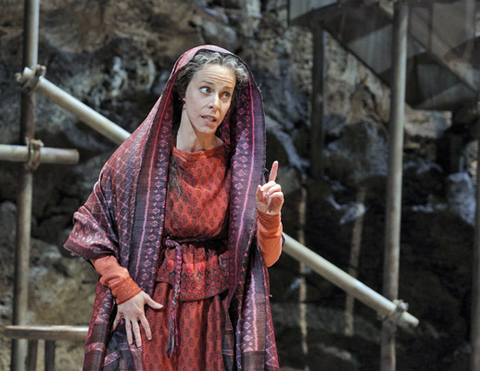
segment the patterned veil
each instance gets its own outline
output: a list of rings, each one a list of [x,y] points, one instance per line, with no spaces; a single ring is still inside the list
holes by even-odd
[[[104,166],[91,194],[86,202],[74,215],[74,228],[64,247],[73,253],[86,259],[94,259],[106,254],[113,254],[122,266],[127,268],[133,279],[150,296],[154,287],[154,278],[160,254],[167,191],[168,169],[173,131],[174,92],[173,86],[180,68],[190,61],[197,52],[204,49],[231,53],[218,47],[208,45],[194,48],[183,54],[177,61],[161,96],[144,121],[132,135],[121,145]],[[262,184],[265,164],[265,123],[261,95],[250,71],[248,80],[236,100],[235,107],[231,107],[217,133],[230,150],[231,184],[228,221],[229,277],[229,325],[225,332],[234,331],[234,344],[224,341],[223,351],[228,370],[279,370],[269,302],[269,284],[268,273],[255,238],[256,215],[255,198],[257,184]],[[112,336],[110,330],[115,314],[115,302],[110,290],[99,282],[97,286],[93,312],[85,347],[84,369],[91,371],[102,369],[105,357],[120,357],[126,369],[142,370],[142,349],[128,344],[124,330],[118,328]]]

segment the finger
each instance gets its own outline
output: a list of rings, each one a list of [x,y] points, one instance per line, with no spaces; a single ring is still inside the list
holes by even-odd
[[[279,189],[277,189],[273,192],[270,195],[271,198],[281,198],[283,201],[284,197],[284,194],[281,189],[280,187]]]
[[[133,338],[131,324],[130,320],[125,320],[125,325],[127,337],[128,344],[133,344]]]
[[[281,192],[276,192],[269,196],[269,204],[268,211],[271,215],[275,215],[279,214],[282,208],[284,201],[284,196],[282,192],[280,191]]]
[[[272,167],[269,176],[269,181],[275,181],[276,178],[279,165],[278,166],[278,161],[274,161],[272,165]]]
[[[159,309],[163,308],[163,305],[155,301],[149,296],[147,295],[148,296],[146,304],[152,308],[155,309]]]
[[[148,340],[150,340],[152,339],[152,335],[150,327],[148,322],[145,316],[143,316],[140,318],[141,324],[145,332],[145,334]]]
[[[264,198],[264,196],[262,188],[259,184],[257,188],[257,192],[256,196],[258,201],[261,202]]]
[[[140,328],[138,324],[138,320],[134,320],[133,322],[132,320],[133,333],[135,338],[135,342],[138,348],[142,346],[142,341],[141,337]]]
[[[271,188],[278,184],[273,181],[269,181],[269,182],[265,184],[262,186],[261,187],[261,191],[265,193],[267,193],[270,189]]]
[[[114,331],[117,327],[121,321],[122,319],[122,318],[118,312],[117,314],[114,321],[112,328],[112,331]]]
[[[269,197],[275,193],[281,192],[281,187],[279,184],[275,183],[272,184],[267,187],[266,187],[265,191],[265,195]]]
[[[273,206],[273,204],[282,206],[284,201],[284,196],[282,192],[276,192],[270,196],[271,203]]]

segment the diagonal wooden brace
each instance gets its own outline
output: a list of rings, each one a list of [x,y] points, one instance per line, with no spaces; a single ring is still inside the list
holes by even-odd
[[[74,97],[58,87],[43,77],[46,69],[42,66],[38,66],[33,69],[25,67],[22,73],[16,73],[16,79],[23,89],[27,91],[34,91],[41,94],[54,103],[72,113],[82,121],[98,132],[119,145],[128,138],[130,133]]]

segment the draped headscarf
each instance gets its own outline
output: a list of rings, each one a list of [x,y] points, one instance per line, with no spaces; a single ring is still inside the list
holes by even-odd
[[[86,202],[74,215],[74,227],[64,247],[74,254],[90,260],[108,254],[115,256],[121,266],[126,267],[134,280],[147,294],[152,295],[155,275],[159,259],[164,225],[168,172],[174,122],[174,85],[179,69],[186,64],[201,50],[210,50],[231,54],[226,50],[215,46],[207,45],[189,50],[177,60],[162,94],[144,121],[130,137],[121,145],[104,166],[91,194]],[[246,67],[249,77],[216,133],[230,149],[231,185],[228,220],[229,278],[228,298],[231,329],[234,333],[234,345],[229,340],[224,342],[224,356],[227,370],[279,370],[269,302],[269,284],[268,273],[256,241],[256,186],[262,184],[265,164],[265,122],[260,91],[245,63],[239,59]],[[122,365],[128,369],[143,370],[141,348],[128,345],[124,331],[110,332],[115,313],[114,297],[108,288],[98,283],[85,349],[84,369],[90,371],[101,370],[106,357],[120,357]]]

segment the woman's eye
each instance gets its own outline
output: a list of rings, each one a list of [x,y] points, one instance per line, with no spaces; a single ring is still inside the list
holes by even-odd
[[[207,94],[211,92],[209,91],[211,91],[209,87],[201,87],[200,90],[201,92]]]
[[[226,92],[222,93],[222,99],[229,99],[231,95],[229,92]]]

